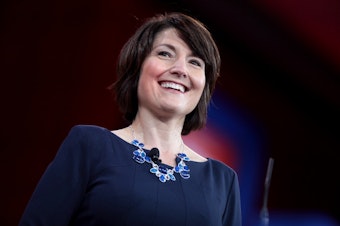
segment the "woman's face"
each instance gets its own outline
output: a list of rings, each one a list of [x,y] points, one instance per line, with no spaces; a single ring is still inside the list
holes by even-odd
[[[175,29],[171,28],[162,31],[157,34],[151,51],[144,61],[142,66],[138,88],[139,111],[145,109],[156,114],[172,116],[176,115],[184,118],[188,114],[195,108],[202,94],[205,84],[205,64],[203,60],[193,54],[191,50],[187,45],[178,35]]]

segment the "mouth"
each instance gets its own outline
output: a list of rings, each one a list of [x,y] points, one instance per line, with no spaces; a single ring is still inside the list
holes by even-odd
[[[172,89],[178,91],[182,93],[185,93],[188,89],[188,88],[181,84],[179,84],[174,82],[166,81],[162,81],[164,82],[160,82],[161,87],[169,89]]]

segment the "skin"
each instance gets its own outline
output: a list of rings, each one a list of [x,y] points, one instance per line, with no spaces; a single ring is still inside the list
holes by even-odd
[[[139,102],[138,111],[135,119],[131,126],[134,131],[133,135],[130,127],[119,130],[113,132],[125,140],[130,142],[132,139],[136,138],[144,143],[146,148],[150,149],[156,146],[160,151],[160,157],[163,163],[173,166],[176,165],[175,160],[176,153],[185,152],[191,160],[201,162],[206,161],[206,159],[196,153],[184,144],[181,135],[182,128],[184,123],[185,116],[191,112],[197,105],[204,89],[205,81],[205,65],[203,60],[198,57],[193,55],[191,50],[183,40],[178,35],[175,29],[171,28],[162,31],[158,33],[154,42],[151,52],[146,58],[142,66],[138,88],[138,98]]]

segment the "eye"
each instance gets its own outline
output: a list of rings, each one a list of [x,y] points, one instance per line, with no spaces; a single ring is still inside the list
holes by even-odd
[[[204,66],[204,62],[202,60],[198,59],[191,59],[189,62],[193,65],[199,67],[203,67]]]
[[[171,57],[172,56],[170,52],[166,51],[159,51],[158,54],[159,56],[166,57]]]

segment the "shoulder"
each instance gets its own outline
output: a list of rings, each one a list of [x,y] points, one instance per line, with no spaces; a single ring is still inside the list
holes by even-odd
[[[74,125],[70,130],[68,134],[68,136],[79,137],[85,137],[89,138],[91,137],[96,138],[96,137],[110,134],[110,131],[107,129],[103,127],[95,125]]]
[[[216,179],[216,177],[226,178],[234,180],[236,179],[237,181],[237,174],[235,170],[225,163],[221,161],[215,159],[209,158],[208,161],[209,167]]]
[[[235,173],[234,169],[230,167],[230,166],[223,162],[219,160],[211,158],[208,159],[208,160],[213,167],[221,170],[233,173]]]
[[[218,160],[209,158],[207,163],[208,167],[208,169],[206,169],[205,176],[206,174],[205,180],[211,187],[215,192],[229,196],[232,195],[237,195],[239,192],[239,183],[238,176],[235,170],[223,162],[222,162]]]
[[[111,132],[107,129],[103,127],[94,125],[74,125],[70,130],[65,140],[66,143],[70,143],[74,145],[80,145],[84,147],[87,146],[98,146],[100,147],[104,145],[111,142]]]
[[[112,154],[117,154],[118,152],[115,147],[118,143],[118,139],[114,137],[112,133],[107,129],[103,127],[95,125],[74,125],[70,130],[68,134],[62,143],[58,151],[59,155],[63,153],[69,156],[78,156],[73,158],[87,159],[86,161],[96,162],[98,163],[103,161],[103,160],[112,158]]]
[[[105,128],[100,126],[94,125],[83,125],[79,124],[81,125],[76,125],[71,128],[69,133],[72,134],[81,134],[98,133],[104,133],[108,132],[108,129]]]

